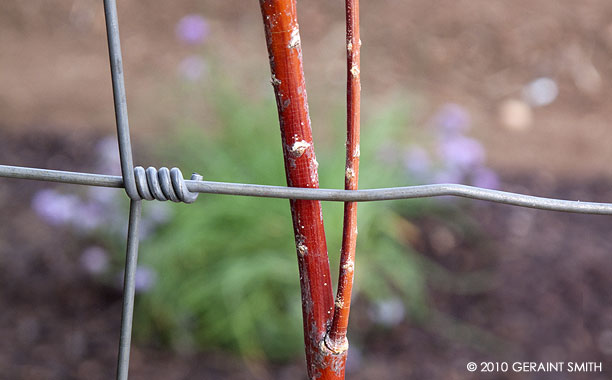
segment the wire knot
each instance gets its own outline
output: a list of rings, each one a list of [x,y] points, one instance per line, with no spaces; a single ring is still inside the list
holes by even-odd
[[[193,203],[199,194],[188,190],[184,179],[181,170],[175,167],[171,169],[163,167],[158,170],[153,167],[149,167],[145,170],[141,165],[134,168],[135,182],[139,199],[131,199],[138,200],[154,200],[165,201],[169,200],[176,202]],[[192,173],[191,180],[201,181],[203,177],[196,173]]]

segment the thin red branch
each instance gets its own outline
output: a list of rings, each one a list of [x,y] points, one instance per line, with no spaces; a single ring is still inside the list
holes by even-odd
[[[318,188],[317,163],[314,152],[302,61],[302,53],[295,0],[260,0],[265,30],[272,76],[271,81],[274,87],[279,117],[286,174],[288,186]],[[305,346],[309,378],[331,380],[344,379],[344,361],[339,366],[337,356],[328,350],[324,342],[328,326],[331,322],[333,307],[333,295],[320,201],[293,200],[290,201],[298,259],[302,297]]]
[[[355,191],[358,187],[359,161],[360,151],[359,145],[360,137],[360,93],[361,89],[360,74],[360,50],[361,44],[359,28],[359,0],[346,0],[347,66],[347,127],[345,189]],[[355,253],[357,234],[357,202],[345,202],[344,207],[344,217],[338,289],[335,301],[333,320],[326,342],[328,348],[338,354],[345,353],[348,348],[348,341],[346,337],[349,318],[351,297],[354,277]]]

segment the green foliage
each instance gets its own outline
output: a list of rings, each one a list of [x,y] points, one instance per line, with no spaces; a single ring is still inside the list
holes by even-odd
[[[220,347],[252,357],[285,360],[303,351],[299,278],[288,200],[201,194],[197,202],[191,205],[176,205],[172,221],[142,244],[141,262],[156,268],[158,275],[157,285],[139,298],[135,331],[138,337],[153,336],[179,349],[209,348]],[[275,107],[271,101],[251,103],[227,91],[211,100],[217,123],[205,129],[191,125],[182,125],[180,137],[170,146],[162,147],[167,161],[175,163],[185,171],[197,169],[206,180],[281,185],[286,184]],[[428,209],[425,200],[360,205],[358,214],[359,234],[357,248],[356,291],[369,300],[400,296],[407,300],[410,310],[417,312],[424,310],[425,278],[411,249],[399,241],[397,227],[398,209],[417,204],[417,209]],[[391,107],[377,115],[376,119],[364,122],[362,131],[360,188],[406,185],[410,182],[400,165],[381,162],[380,158],[385,141],[401,139],[405,130],[399,127],[407,125],[405,108]],[[320,166],[320,182],[322,187],[342,188],[344,165],[343,115],[339,115],[333,129],[325,131],[327,138],[319,145],[315,140]],[[336,278],[342,226],[342,203],[325,203],[323,207],[333,277]]]

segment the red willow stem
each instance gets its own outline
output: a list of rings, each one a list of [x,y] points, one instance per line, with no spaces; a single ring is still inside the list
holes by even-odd
[[[296,0],[260,0],[272,75],[272,83],[274,87],[279,118],[286,175],[288,186],[312,188],[318,188],[317,163],[314,152],[302,61],[302,53],[297,19]],[[326,346],[324,342],[328,326],[331,322],[333,307],[333,295],[328,257],[320,201],[300,200],[290,200],[300,276],[306,357],[309,377],[324,380],[339,380],[344,378],[344,360],[338,365],[337,357]]]
[[[361,44],[359,26],[359,0],[346,0],[347,70],[347,128],[345,190],[354,190],[358,189],[358,180],[360,149],[359,145],[360,135],[360,93],[361,89],[360,76],[360,50]],[[346,352],[348,348],[347,332],[354,275],[356,241],[357,237],[357,202],[345,202],[344,208],[343,237],[342,241],[338,288],[336,297],[332,324],[325,342],[329,349],[338,354]]]

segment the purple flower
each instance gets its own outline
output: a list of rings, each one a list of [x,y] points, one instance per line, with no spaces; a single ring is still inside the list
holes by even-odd
[[[92,202],[107,207],[116,204],[117,200],[117,193],[118,195],[117,189],[114,189],[102,187],[90,187],[88,190],[88,195]]]
[[[466,170],[483,164],[485,157],[485,151],[481,144],[477,140],[462,136],[453,136],[455,137],[442,139],[439,145],[438,153],[446,166],[452,168],[456,168],[462,170]]]
[[[155,284],[157,280],[157,274],[152,268],[144,266],[138,266],[136,270],[135,277],[135,288],[136,292],[146,292],[150,290]]]
[[[373,308],[370,311],[370,317],[376,322],[386,326],[395,326],[402,322],[405,316],[405,310],[403,302],[398,297],[386,300],[376,301]]]
[[[492,170],[486,167],[477,167],[472,174],[472,182],[471,180],[473,186],[491,189],[498,189],[500,184],[499,179],[496,173]]]
[[[440,109],[434,117],[434,124],[443,134],[458,134],[467,131],[470,127],[470,117],[468,112],[464,108],[457,104],[449,103],[441,107]]]
[[[176,27],[176,34],[179,40],[187,44],[196,45],[203,43],[209,34],[209,26],[207,21],[201,16],[196,14],[192,14],[184,17],[179,21]]]
[[[404,164],[410,173],[417,176],[421,176],[427,173],[430,169],[431,165],[431,161],[429,155],[427,151],[421,147],[417,146],[411,146],[406,152],[404,156]]]
[[[32,207],[39,216],[48,223],[52,225],[60,225],[68,223],[74,220],[81,203],[77,196],[67,194],[63,194],[51,189],[46,189],[40,191],[35,194],[32,200]]]
[[[138,265],[136,269],[134,279],[134,285],[136,293],[142,293],[147,292],[152,289],[155,285],[157,281],[157,274],[154,269],[147,266],[142,266]],[[122,270],[120,274],[117,275],[117,282],[122,286],[124,282],[125,276],[125,270]]]
[[[204,59],[196,55],[191,55],[180,62],[178,69],[179,73],[185,80],[190,81],[196,81],[204,75],[206,71],[206,63]]]
[[[75,211],[73,220],[72,221],[75,227],[80,230],[89,231],[93,230],[103,224],[106,218],[106,208],[101,205],[94,202],[88,202],[86,203],[82,203],[80,207]]]
[[[434,177],[434,182],[437,183],[445,184],[462,183],[464,175],[461,171],[454,169],[446,169],[436,173]]]
[[[104,272],[108,269],[109,263],[108,255],[106,251],[102,248],[95,246],[91,246],[86,249],[82,254],[80,260],[81,265],[88,273],[96,275],[100,274]]]

